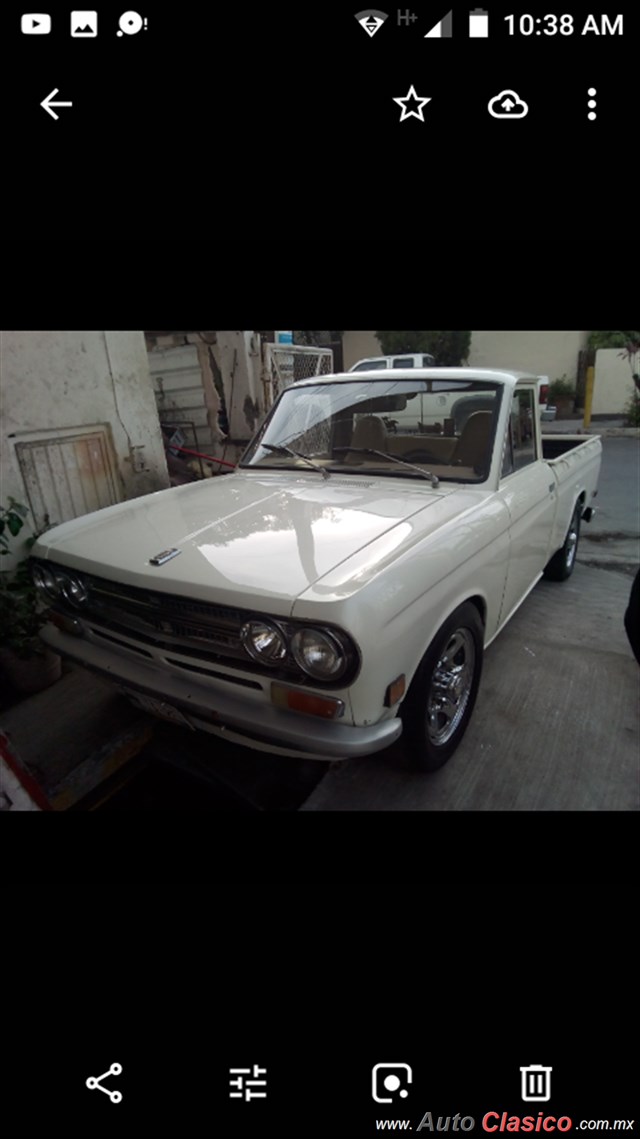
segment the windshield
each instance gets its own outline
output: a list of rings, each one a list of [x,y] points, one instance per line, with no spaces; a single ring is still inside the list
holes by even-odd
[[[405,379],[397,380],[387,377],[378,380],[340,381],[301,387],[292,386],[284,392],[240,462],[241,467],[316,469],[344,474],[371,473],[383,476],[421,479],[421,467],[442,481],[481,482],[488,477],[501,391],[501,386],[483,381]]]

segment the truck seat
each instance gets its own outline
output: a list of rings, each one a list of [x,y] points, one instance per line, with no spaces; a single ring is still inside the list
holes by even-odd
[[[369,448],[387,453],[387,430],[382,420],[376,416],[364,416],[356,422],[350,444],[355,448]],[[345,457],[345,462],[362,462],[362,456],[352,452],[348,452]]]
[[[482,470],[486,465],[489,455],[489,442],[492,413],[488,411],[478,411],[470,415],[457,442],[451,461],[455,465],[471,467],[477,470]]]

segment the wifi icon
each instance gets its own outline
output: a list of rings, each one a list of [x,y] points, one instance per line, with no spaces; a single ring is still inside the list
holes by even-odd
[[[356,14],[355,18],[371,38],[374,36],[389,16],[382,11],[374,10],[366,10]]]

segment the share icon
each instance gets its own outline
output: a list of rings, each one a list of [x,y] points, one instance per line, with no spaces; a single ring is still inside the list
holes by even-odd
[[[120,1103],[122,1099],[122,1093],[116,1090],[112,1091],[101,1085],[101,1081],[110,1075],[116,1076],[122,1074],[122,1065],[118,1063],[114,1063],[107,1072],[98,1077],[89,1077],[86,1081],[87,1088],[100,1090],[109,1095],[111,1102],[115,1104]]]

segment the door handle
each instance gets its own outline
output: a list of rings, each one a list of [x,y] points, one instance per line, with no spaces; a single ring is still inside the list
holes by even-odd
[[[552,493],[555,491],[555,483],[553,483],[549,485],[549,492]]]

